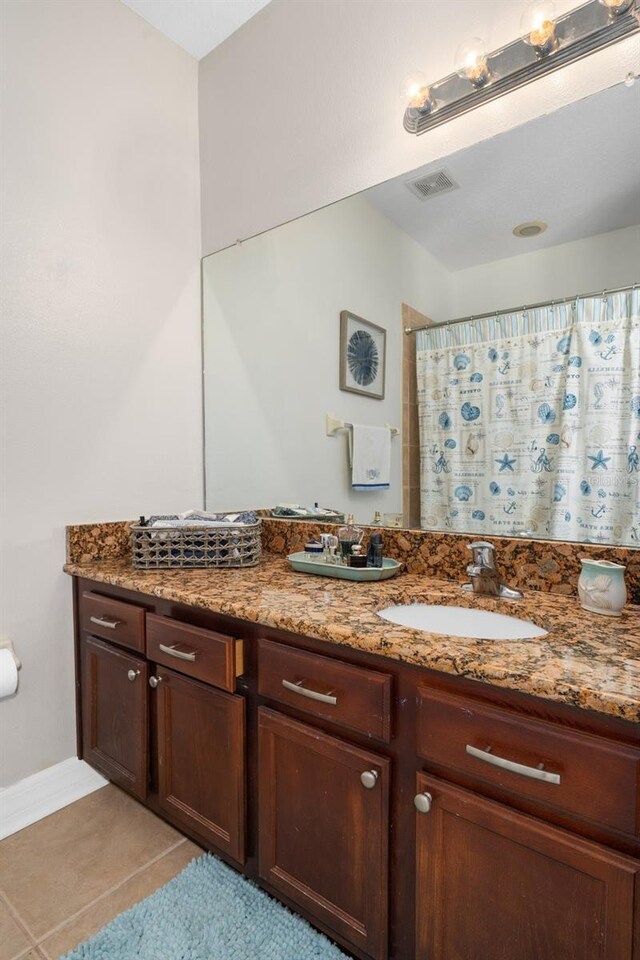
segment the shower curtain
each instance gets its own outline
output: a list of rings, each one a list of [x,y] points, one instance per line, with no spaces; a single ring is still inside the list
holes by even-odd
[[[423,528],[482,534],[517,535],[640,546],[640,289],[629,291],[462,323],[416,334],[421,461],[421,518]]]

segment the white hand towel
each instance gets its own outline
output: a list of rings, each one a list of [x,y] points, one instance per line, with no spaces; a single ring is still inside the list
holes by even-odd
[[[391,444],[391,431],[385,427],[373,427],[354,424],[352,430],[353,435],[352,458],[352,489],[357,490],[375,490],[388,489],[390,484]]]

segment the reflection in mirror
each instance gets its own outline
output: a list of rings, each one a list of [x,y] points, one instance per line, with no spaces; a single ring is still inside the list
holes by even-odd
[[[207,509],[280,508],[286,514],[303,508],[353,513],[358,523],[386,522],[480,535],[514,535],[640,545],[640,291],[632,288],[640,279],[640,88],[621,85],[208,257],[203,260],[203,311],[206,499]],[[363,322],[341,352],[340,315],[345,312]],[[351,375],[372,379],[382,373],[385,389],[362,382],[363,392],[341,389]],[[327,429],[327,417],[372,430]],[[352,356],[358,363],[345,373]]]

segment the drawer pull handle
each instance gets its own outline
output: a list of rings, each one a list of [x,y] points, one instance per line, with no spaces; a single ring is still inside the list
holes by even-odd
[[[140,670],[129,669],[127,675],[129,681],[134,682],[136,679],[140,674]]]
[[[282,686],[289,691],[304,697],[324,703],[332,705],[337,705],[337,697],[327,694],[320,693],[306,688],[302,686],[303,680],[296,683],[283,679]]]
[[[466,747],[466,753],[479,760],[517,774],[534,779],[554,784],[560,784],[561,778],[559,774],[555,774],[547,771],[542,767],[533,767],[521,764],[492,754],[489,746],[485,751],[467,744]]]
[[[414,798],[414,804],[418,812],[425,814],[429,813],[431,809],[433,799],[431,794],[427,792],[417,794]]]
[[[153,689],[157,688],[159,684],[162,680],[164,678],[155,676],[151,676],[150,678],[149,676],[149,684]]]
[[[99,617],[91,616],[90,621],[96,625],[109,628],[115,630],[123,622],[116,620],[110,620],[104,617]]]
[[[378,777],[378,771],[374,769],[371,770],[363,771],[360,776],[361,784],[367,789],[373,789],[376,785]]]
[[[191,662],[196,661],[196,651],[186,652],[178,650],[175,645],[171,646],[167,646],[160,643],[159,646],[160,651],[175,658]]]

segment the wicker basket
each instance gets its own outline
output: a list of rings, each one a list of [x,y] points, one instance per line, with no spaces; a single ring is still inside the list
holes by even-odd
[[[135,568],[222,568],[254,566],[259,563],[261,554],[260,521],[254,523],[230,524],[223,526],[205,524],[179,527],[145,526],[134,524],[131,528],[132,562]],[[156,521],[175,519],[167,517],[154,517]]]

